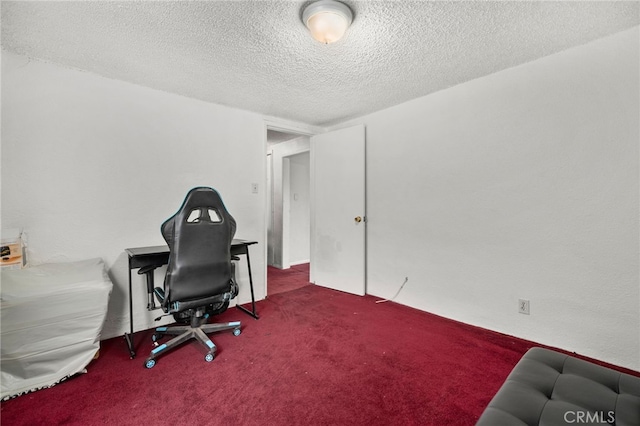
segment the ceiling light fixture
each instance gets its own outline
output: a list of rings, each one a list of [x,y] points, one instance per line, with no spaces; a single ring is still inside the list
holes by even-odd
[[[309,30],[313,38],[323,43],[328,44],[338,41],[342,37],[352,21],[353,15],[349,7],[342,3],[332,0],[321,0],[310,4],[304,10],[302,16],[302,20]]]

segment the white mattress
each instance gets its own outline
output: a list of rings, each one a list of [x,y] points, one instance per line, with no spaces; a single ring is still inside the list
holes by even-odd
[[[105,318],[112,285],[105,270],[105,266],[101,258],[75,262],[46,264],[17,270],[2,270],[0,285],[1,399],[5,399],[28,392],[51,386],[75,374],[83,371],[99,349],[100,335]]]

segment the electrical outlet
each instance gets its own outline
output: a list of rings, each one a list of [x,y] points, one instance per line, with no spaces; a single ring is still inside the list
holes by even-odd
[[[519,313],[529,315],[530,313],[530,301],[526,299],[519,299],[518,302],[518,311]]]
[[[258,192],[258,184],[256,183],[252,183],[251,186],[251,191],[253,194],[257,194]]]

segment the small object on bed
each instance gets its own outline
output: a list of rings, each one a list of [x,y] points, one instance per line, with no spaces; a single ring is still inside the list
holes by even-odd
[[[2,230],[0,238],[0,267],[6,269],[18,269],[23,268],[26,264],[26,259],[24,251],[23,233],[21,229],[10,229],[6,230]]]

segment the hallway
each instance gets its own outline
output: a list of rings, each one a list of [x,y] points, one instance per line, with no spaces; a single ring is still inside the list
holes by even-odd
[[[294,265],[288,269],[284,270],[269,266],[268,265],[267,272],[268,287],[267,290],[267,296],[269,296],[294,290],[310,285],[309,278],[310,263]]]

